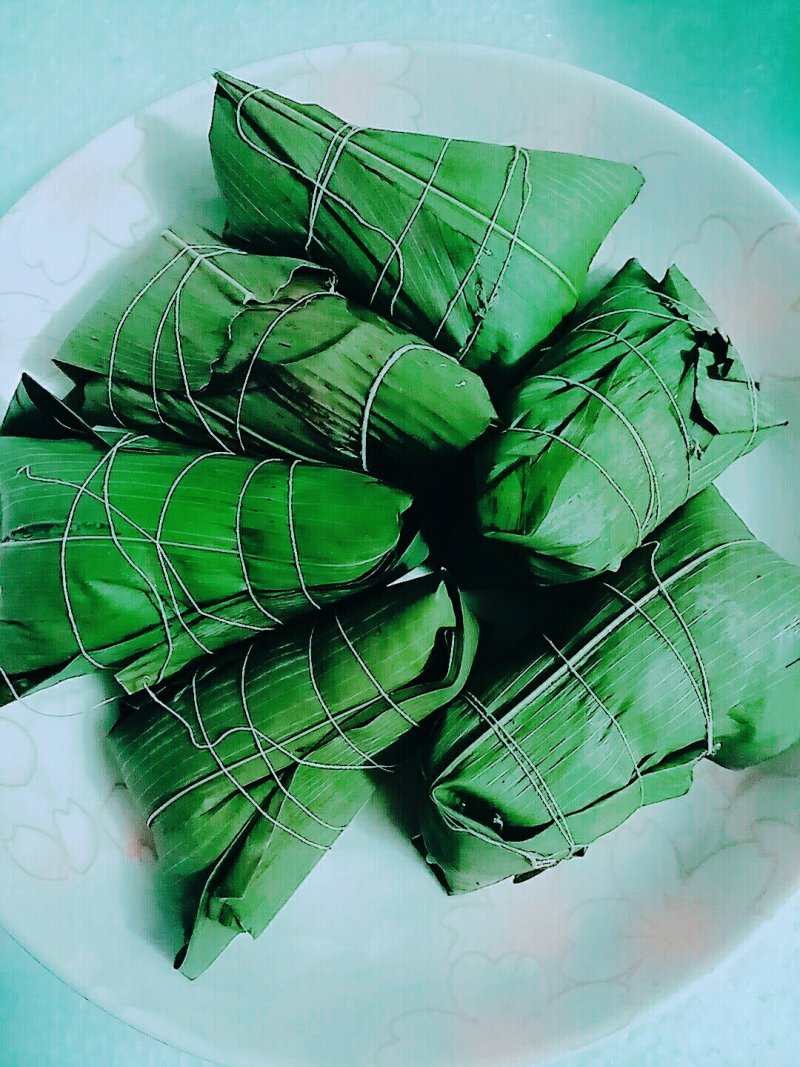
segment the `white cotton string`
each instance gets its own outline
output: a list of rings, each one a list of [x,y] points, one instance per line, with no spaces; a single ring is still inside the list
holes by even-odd
[[[566,816],[561,809],[541,773],[524,750],[474,694],[466,690],[461,693],[469,705],[487,724],[503,746],[508,751],[536,792],[540,800],[564,839],[568,850],[567,855],[571,856],[578,850]]]
[[[153,539],[120,509],[111,504],[108,494],[108,482],[104,480],[103,495],[98,495],[88,488],[92,480],[107,462],[113,464],[117,451],[138,441],[142,438],[125,435],[106,453],[81,486],[55,479],[39,478],[27,470],[26,475],[31,480],[73,488],[77,490],[70,509],[61,540],[60,565],[61,580],[68,620],[79,651],[91,664],[99,669],[108,669],[93,657],[86,649],[77,625],[67,581],[66,553],[71,527],[80,499],[85,496],[101,504],[108,515],[111,510],[149,540],[156,549],[173,606],[176,618],[196,645],[204,652],[210,651],[196,636],[183,619],[167,569],[167,565],[172,570],[183,591],[190,599],[193,607],[202,614],[214,619],[257,632],[260,628],[230,620],[221,619],[202,611],[191,597],[185,585],[163,550],[158,534]],[[159,675],[160,680],[170,660],[166,660]],[[168,637],[169,657],[172,653],[172,639]],[[108,538],[119,548],[112,531]],[[144,578],[142,572],[134,564],[134,570]],[[156,592],[157,601],[156,610],[162,601]],[[153,585],[145,579],[148,588],[153,592]],[[168,502],[180,475],[167,498]],[[123,550],[123,558],[129,558]]]
[[[701,678],[703,691],[703,697],[702,706],[707,728],[707,755],[713,755],[719,747],[715,744],[714,735],[713,712],[709,682],[705,666],[695,639],[689,626],[656,570],[655,559],[660,547],[660,542],[654,542],[650,562],[650,566],[658,591],[669,606],[687,638],[697,663]]]
[[[288,737],[285,742],[281,742],[257,727],[253,727],[267,749],[278,751],[292,762],[309,768],[329,771],[372,770],[372,765],[361,765],[333,763],[325,763],[304,757],[289,748],[289,743],[299,741],[322,728],[319,724],[303,729]],[[175,718],[185,728],[191,745],[198,750],[205,751],[207,746],[196,738],[191,724],[148,685],[144,685],[142,689],[156,704]],[[240,733],[250,734],[251,730],[247,725],[231,726],[223,731],[212,744],[215,748],[230,737]],[[260,757],[256,755],[249,755],[235,762],[237,768]],[[220,776],[217,771],[210,776],[206,776],[195,784],[202,785]],[[347,711],[341,718],[348,718],[359,710],[354,708]],[[195,787],[190,785],[188,791]]]
[[[418,343],[408,343],[395,351],[379,371],[368,391],[362,416],[360,432],[360,456],[363,472],[369,473],[367,462],[367,450],[370,416],[379,389],[386,375],[400,358],[409,351],[419,350],[436,351],[427,345]]]
[[[326,290],[321,290],[306,294],[295,300],[279,312],[269,324],[256,345],[250,358],[248,364],[238,398],[235,423],[235,430],[241,450],[245,448],[242,436],[243,428],[241,422],[244,403],[250,380],[256,364],[266,343],[277,326],[291,313],[304,307],[316,299],[326,297],[342,298],[340,294]],[[281,450],[286,451],[284,445],[275,445]]]
[[[237,555],[236,550],[204,545],[196,545],[185,542],[162,540],[161,544],[165,547],[233,557]],[[0,550],[12,548],[16,550],[30,547],[60,543],[61,536],[40,538],[26,538],[22,540],[0,542]],[[78,543],[105,542],[111,540],[110,536],[105,534],[70,534],[70,545]],[[151,535],[134,536],[118,534],[117,540],[124,542],[153,545],[154,541]],[[44,479],[32,476],[30,480],[59,485],[63,487],[78,489],[77,484],[53,479]],[[127,521],[131,520],[117,507],[111,503],[111,510]],[[87,491],[86,496],[103,504],[101,496]],[[142,530],[137,524],[130,522],[134,529]]]
[[[123,312],[115,328],[109,353],[109,366],[107,380],[107,396],[109,411],[120,425],[124,425],[115,408],[113,396],[113,378],[119,343],[121,334],[127,320],[139,302],[149,290],[184,255],[184,251],[180,250],[136,293]],[[160,414],[156,406],[156,415]]]
[[[529,852],[511,845],[498,835],[494,836],[482,832],[475,826],[458,823],[450,812],[441,806],[434,796],[434,800],[448,829],[455,833],[463,833],[508,852],[525,861],[533,869],[542,869],[555,866],[551,860],[538,854]],[[435,787],[431,794],[435,794]]]
[[[195,258],[204,258],[206,269],[220,277],[226,284],[240,295],[244,303],[257,302],[258,298],[254,293],[245,287],[217,263],[211,262],[210,258],[197,256],[196,253],[206,253],[210,252],[216,255],[247,256],[248,252],[219,244],[192,244],[185,242],[172,230],[168,228],[162,236]]]
[[[246,685],[246,675],[248,662],[253,648],[252,643],[247,649],[243,658],[240,675],[240,690],[243,712],[254,743],[273,780],[286,799],[292,803],[308,818],[324,828],[337,833],[345,829],[345,825],[335,825],[324,820],[302,803],[283,782],[273,766],[253,721],[250,711]]]
[[[309,632],[307,662],[309,678],[315,695],[320,706],[324,713],[327,720],[349,748],[372,769],[388,772],[391,768],[376,761],[367,753],[363,751],[341,727],[331,711],[320,690],[316,678],[313,663],[313,656],[312,649],[315,626],[312,626]]]
[[[183,352],[180,330],[180,301],[182,292],[195,270],[201,266],[222,278],[241,295],[245,302],[256,299],[252,292],[239,284],[233,277],[211,260],[222,255],[246,255],[243,252],[220,245],[195,245],[186,243],[169,228],[162,236],[178,247],[178,251],[135,295],[123,312],[116,326],[109,356],[109,367],[107,379],[108,408],[121,425],[122,421],[114,406],[113,395],[113,379],[121,333],[129,316],[146,293],[186,254],[192,259],[169,298],[156,329],[151,356],[151,393],[155,416],[163,423],[158,396],[157,369],[158,352],[170,311],[174,308],[174,335],[177,359],[187,398],[206,432],[224,449],[229,451],[227,444],[217,436],[208,423],[191,393]]]
[[[660,303],[667,303],[675,307],[681,307],[688,311],[698,319],[710,333],[719,332],[719,324],[714,321],[687,302],[675,298],[664,292],[655,292],[645,288],[644,292],[653,292],[653,294]],[[614,293],[599,305],[605,307],[621,294],[630,292],[640,294],[644,291],[640,286],[623,286],[615,289]],[[679,318],[670,316],[671,321],[686,323],[688,321],[684,315]],[[656,314],[646,309],[638,309],[640,314],[649,315]],[[617,311],[612,311],[613,315]]]
[[[37,715],[42,713],[25,699],[17,690],[12,681],[11,677],[1,665],[0,668],[0,677],[9,691],[14,701],[20,704],[20,706]]]
[[[688,429],[676,397],[672,393],[663,377],[652,362],[639,347],[618,333],[614,333],[604,330],[590,329],[585,332],[605,337],[612,340],[621,342],[647,366],[659,383],[669,402],[674,412],[685,449],[687,458],[687,484],[684,502],[692,495],[692,483],[693,473],[692,462],[693,448]]]
[[[525,212],[532,194],[532,186],[529,179],[529,167],[530,159],[527,151],[521,148],[520,152],[523,162],[522,186],[523,190],[520,208],[504,260],[482,314],[475,325],[460,353],[461,361],[467,355],[485,322],[485,318],[498,297],[501,285],[511,260],[522,223]]]
[[[545,437],[550,440],[556,441],[575,453],[595,467],[621,499],[628,509],[633,517],[637,532],[637,543],[641,541],[644,535],[644,527],[629,497],[603,466],[588,453],[565,438],[561,435],[548,431],[518,426],[505,427],[502,432],[513,432]]]
[[[185,619],[177,598],[170,573],[174,578],[193,611],[202,617],[235,628],[243,629],[251,633],[263,632],[263,628],[234,619],[229,619],[203,609],[195,599],[165,549],[163,538],[163,529],[173,496],[183,478],[199,463],[209,458],[229,458],[229,453],[204,453],[194,459],[177,475],[166,495],[160,513],[156,531],[152,541],[172,603],[176,620],[193,643],[206,654],[210,654],[212,650],[203,643]],[[164,676],[164,667],[156,680],[160,682]]]
[[[222,743],[234,730],[229,730],[224,733],[215,741],[208,744],[198,741],[194,733],[194,729],[190,722],[178,711],[171,705],[167,703],[161,695],[147,684],[143,684],[142,690],[157,706],[166,711],[185,728],[190,742],[194,748],[200,751],[205,751]],[[242,726],[235,729],[246,732],[246,727]]]
[[[301,459],[307,463],[319,465],[324,465],[324,460],[304,454],[288,446],[284,443],[280,443],[269,438],[247,425],[240,424],[240,431],[260,445],[279,452],[292,458]],[[233,433],[237,433],[233,418],[224,412],[205,403],[201,399],[198,403],[200,407],[220,421],[231,424]],[[249,451],[243,443],[240,447],[245,454]]]
[[[253,466],[244,482],[237,501],[235,516],[235,532],[237,551],[241,568],[247,591],[255,607],[276,625],[281,625],[281,621],[263,606],[257,596],[250,580],[246,557],[244,551],[242,533],[242,513],[245,496],[252,481],[259,471],[267,465],[276,462],[281,462],[276,458],[268,458]]]
[[[634,774],[638,781],[640,792],[640,807],[645,805],[645,795],[644,786],[638,760],[635,755],[629,740],[618,719],[603,700],[599,696],[586,679],[577,669],[563,652],[546,634],[542,633],[543,638],[555,654],[564,664],[568,669],[570,673],[583,688],[589,696],[607,717],[615,728],[630,758]]]
[[[183,344],[180,329],[180,317],[181,297],[187,275],[182,280],[175,292],[173,317],[176,354],[186,397],[202,426],[209,435],[224,451],[232,453],[232,450],[225,441],[216,434],[206,419],[201,409],[196,402],[190,390],[189,378],[183,354]]]
[[[130,439],[130,435],[124,435],[101,459],[90,472],[74,496],[69,510],[61,540],[59,560],[61,582],[68,621],[80,653],[94,666],[99,669],[106,669],[104,665],[92,656],[84,645],[77,623],[68,586],[67,563],[67,547],[70,531],[79,505],[91,482],[100,471]]]
[[[599,391],[579,380],[556,374],[539,374],[538,379],[556,381],[580,389],[596,399],[620,420],[632,438],[642,458],[649,479],[649,497],[647,510],[643,522],[645,528],[657,525],[661,515],[661,501],[660,490],[656,468],[641,436],[622,410]]]
[[[618,308],[589,317],[576,323],[576,327],[581,329],[590,324],[623,314],[636,315],[640,315],[672,323],[686,324],[686,319],[682,317],[654,311],[647,309],[634,307],[632,308]]]
[[[749,451],[758,432],[759,428],[757,409],[757,391],[755,382],[746,367],[743,360],[739,357],[746,380],[750,396],[751,412],[753,420],[753,427],[745,451]],[[676,307],[683,307],[704,323],[710,333],[721,333],[719,325],[708,318],[691,305],[683,301],[678,300],[663,292],[659,297]]]
[[[167,646],[165,658],[159,676],[165,673],[172,659],[174,651],[174,644],[165,605],[162,597],[153,581],[124,548],[117,534],[110,497],[110,482],[113,465],[117,454],[113,456],[110,453],[103,480],[102,500],[110,536],[115,546],[125,561],[144,582],[151,595],[162,625]]]
[[[378,693],[395,712],[411,726],[416,727],[420,724],[405,712],[402,708],[381,685],[379,681],[358,651],[343,627],[339,616],[335,613],[334,621],[344,642],[362,670],[375,688]]]
[[[635,608],[637,614],[642,617],[667,645],[678,661],[692,688],[705,717],[706,713],[706,698],[688,664],[675,643],[661,626],[631,598],[623,591],[610,583],[604,582],[604,586],[621,599]]]
[[[251,804],[255,811],[275,827],[306,846],[326,852],[330,846],[323,845],[306,837],[287,826],[263,808],[231,772],[231,770],[218,755],[215,747],[211,744],[201,716],[197,694],[195,674],[192,680],[192,691],[194,707],[198,725],[200,729],[208,750],[224,775],[241,795]]]
[[[514,147],[511,161],[507,171],[505,181],[499,199],[471,263],[445,309],[443,316],[433,336],[435,341],[444,327],[453,309],[461,297],[472,275],[477,268],[490,238],[495,231],[498,218],[512,183],[513,178],[520,155],[520,148]]]
[[[297,167],[279,158],[248,137],[242,125],[241,117],[244,105],[250,100],[264,93],[262,89],[253,89],[242,96],[236,106],[235,121],[237,132],[243,142],[252,150],[305,181],[313,183],[314,179]],[[534,247],[517,237],[514,243],[549,269],[565,286],[576,299],[579,294],[576,286],[562,270]],[[403,179],[421,186],[425,184],[424,180],[370,151],[366,146],[354,143],[351,147],[355,154],[362,155],[385,168],[396,173]],[[485,215],[434,184],[430,191],[438,197],[484,225],[490,222]],[[355,218],[357,222],[386,239],[390,245],[396,244],[389,234],[363,219],[356,209],[342,198],[327,190],[328,199],[338,204]],[[304,113],[301,122],[330,138],[331,130]],[[240,190],[239,195],[250,203],[254,209],[266,219],[264,211],[250,198]],[[503,238],[511,239],[511,234],[503,227],[496,225],[492,228]],[[272,100],[266,107],[280,111],[279,102]],[[296,112],[291,116],[294,121],[298,121]]]
[[[316,177],[313,181],[309,204],[309,220],[307,236],[305,247],[306,252],[311,244],[313,227],[311,220],[316,217],[318,211],[317,194],[320,182],[324,175],[330,158],[340,137],[345,135],[348,130],[354,129],[350,123],[345,122],[334,132],[330,136],[321,162]]]
[[[752,427],[745,450],[746,453],[751,449],[760,428],[759,424],[758,413],[757,391],[755,382],[742,361],[742,366],[746,379],[749,395],[752,420]]]
[[[151,392],[155,415],[163,424],[158,398],[157,373],[156,375],[158,350],[170,311],[174,305],[180,291],[196,268],[201,264],[222,277],[241,292],[246,300],[253,298],[253,294],[243,288],[226,272],[211,262],[212,258],[227,254],[240,255],[245,253],[219,245],[190,245],[183,241],[171,230],[166,230],[163,236],[179,246],[179,251],[165,264],[156,273],[134,296],[122,314],[116,326],[110,351],[107,384],[109,409],[120,424],[121,420],[114,407],[113,396],[113,376],[121,334],[129,316],[150,288],[162,278],[166,272],[185,255],[189,255],[192,260],[169,299],[159,322],[154,339],[151,362]]]
[[[404,278],[404,265],[400,250],[401,245],[411,229],[437,176],[447,150],[452,142],[452,138],[445,138],[439,155],[434,164],[430,175],[403,229],[397,239],[396,244],[389,254],[375,283],[369,302],[370,307],[375,300],[386,273],[395,256],[399,256],[398,261],[398,278],[394,292],[390,302],[388,311],[391,317],[394,313],[395,305],[403,286]]]
[[[282,743],[255,727],[255,731],[268,748],[278,751],[295,763],[309,768],[330,771],[375,770],[375,764],[335,764],[316,761],[300,756],[291,750],[287,745],[320,730],[320,724],[302,729]],[[190,742],[195,749],[205,751],[220,745],[229,737],[239,733],[251,734],[251,729],[244,725],[233,726],[222,732],[215,741],[207,743],[197,740],[191,723],[149,686],[145,685],[142,689],[155,703],[178,721],[185,729]],[[147,818],[147,827],[151,826],[155,819],[178,800],[223,776],[223,772],[218,770],[197,779],[168,797]],[[254,753],[238,759],[226,765],[232,771],[261,758],[260,754]],[[125,760],[121,767],[124,774],[131,760]],[[353,714],[357,709],[349,709],[346,718]]]
[[[213,552],[226,555],[236,556],[235,550],[225,550],[209,547],[170,541],[166,541],[162,538],[158,541],[117,506],[108,501],[108,507],[117,515],[141,535],[141,540],[154,548],[157,552],[173,606],[174,615],[180,624],[186,628],[174,590],[164,569],[166,567],[170,571],[195,612],[206,618],[256,633],[263,632],[263,628],[233,620],[226,619],[203,610],[194,599],[167,553],[163,551],[165,547],[201,552]],[[77,484],[58,479],[46,478],[34,475],[28,466],[20,470],[29,480],[45,484],[56,485],[78,491],[82,488]],[[70,542],[96,540],[106,541],[112,539],[107,535],[98,535],[94,537],[83,535],[69,537]],[[62,543],[62,537],[37,541],[15,542],[18,547],[39,543]],[[106,507],[103,497],[85,487],[83,495]],[[129,434],[128,445],[132,441]]]
[[[359,133],[363,132],[362,128],[345,126],[332,137],[329,149],[340,132],[342,137],[325,171],[325,166],[328,157],[327,153],[318,177],[314,181],[310,207],[305,248],[307,252],[313,240],[316,221],[323,199],[332,178],[334,170],[350,140]]]
[[[683,565],[656,586],[631,603],[630,607],[618,615],[582,646],[572,658],[572,663],[577,665],[582,662],[625,624],[640,609],[663,594],[663,590],[687,577],[721,553],[731,548],[759,545],[752,537],[724,542],[706,551]],[[569,673],[563,664],[556,668],[531,691],[524,695],[527,706],[544,696],[558,684]],[[492,699],[497,706],[515,686],[524,685],[525,679],[531,669],[541,665],[539,656],[521,669]],[[516,713],[516,703],[520,697],[518,692],[508,703],[506,710],[495,719],[501,724]],[[479,739],[465,747],[448,767],[448,772],[475,747]]]
[[[288,528],[293,559],[301,590],[308,603],[317,610],[321,610],[321,606],[311,595],[307,587],[303,573],[297,542],[294,518],[293,496],[294,476],[295,469],[300,461],[296,460],[290,466],[288,475],[287,484]]]
[[[240,767],[259,759],[258,754],[251,754],[224,766],[218,757],[214,756],[215,762],[220,769],[194,781],[171,795],[151,812],[146,821],[146,825],[149,829],[155,821],[161,814],[175,803],[196,790],[222,777],[230,777],[230,773]],[[201,746],[207,748],[214,755],[213,744]],[[246,727],[239,728],[245,732]],[[125,767],[122,768],[124,774]]]
[[[241,120],[243,107],[252,98],[256,97],[263,90],[255,89],[242,96],[236,107],[235,121],[238,135],[247,146],[270,161],[307,182],[313,183],[314,179],[297,167],[279,158],[249,138],[245,132]],[[341,197],[328,190],[327,198],[350,213],[360,225],[382,237],[395,251],[402,260],[402,255],[391,235],[380,227],[367,221],[355,208]],[[257,213],[266,219],[267,217],[259,204],[240,190],[239,195],[249,203]],[[332,134],[327,128],[315,123],[329,138]]]
[[[208,266],[211,258],[225,253],[225,248],[218,251],[209,251],[195,256],[167,301],[155,332],[151,355],[151,392],[155,413],[162,424],[167,425],[161,414],[158,398],[158,385],[157,376],[158,356],[163,335],[171,312],[173,312],[173,329],[176,346],[176,353],[187,398],[208,434],[226,451],[230,451],[226,443],[218,438],[206,421],[191,395],[182,350],[182,341],[180,336],[179,311],[181,296],[192,275],[200,266]],[[192,246],[186,246],[188,252]]]
[[[162,541],[164,525],[172,499],[180,483],[195,466],[208,458],[222,456],[226,453],[205,453],[195,458],[180,471],[173,481],[165,496],[160,512],[154,537],[154,545],[161,571],[174,607],[175,618],[194,645],[206,654],[211,654],[211,650],[197,635],[185,619],[177,598],[170,575],[170,571],[196,610],[198,606],[189,593],[175,566],[164,549]],[[158,683],[163,679],[164,674],[160,672],[157,678]]]
[[[158,396],[158,382],[157,375],[159,351],[163,334],[181,286],[185,285],[191,275],[197,267],[199,262],[196,258],[188,266],[181,277],[177,287],[171,294],[166,303],[155,331],[151,351],[150,373],[151,394],[155,414],[162,425],[166,425],[161,412]]]

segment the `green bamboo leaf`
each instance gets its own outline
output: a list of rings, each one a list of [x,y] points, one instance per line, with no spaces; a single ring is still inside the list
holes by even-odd
[[[336,611],[300,621],[282,632],[246,644],[167,684],[128,702],[109,738],[129,789],[147,817],[165,874],[187,877],[187,943],[175,962],[188,977],[199,975],[238,932],[258,936],[371,795],[376,773],[395,757],[398,743],[411,736],[422,721],[459,692],[470,670],[476,648],[477,627],[453,583],[434,574],[344,604]]]
[[[546,582],[572,581],[613,569],[682,503],[711,484],[731,463],[757,446],[780,424],[705,303],[675,267],[658,283],[635,261],[630,261],[541,356],[532,374],[505,398],[500,409],[502,430],[479,446],[477,458],[477,514],[484,536],[517,548],[518,559],[535,579]]]
[[[513,368],[574,307],[595,252],[620,214],[634,200],[643,180],[632,166],[566,154],[350,126],[321,107],[299,103],[220,73],[209,140],[216,174],[225,199],[231,233],[255,247],[307,255],[336,269],[344,287],[493,382],[508,378]]]
[[[76,326],[55,360],[76,385],[66,403],[89,422],[183,437],[204,445],[247,454],[279,454],[377,473],[406,485],[427,478],[430,465],[452,457],[481,435],[495,415],[483,382],[451,357],[337,293],[333,273],[303,260],[247,254],[222,243],[216,236],[194,225],[168,228],[118,280]]]
[[[11,694],[95,668],[111,669],[128,692],[170,675],[195,658],[227,646],[412,568],[424,559],[426,549],[410,523],[410,496],[357,472],[281,459],[250,460],[221,451],[205,452],[121,431],[105,440],[90,432],[83,438],[62,437],[58,402],[51,399],[49,411],[40,410],[39,437],[8,436],[18,419],[31,429],[31,410],[44,392],[26,379],[18,391],[0,441],[0,627],[3,667]]]
[[[427,786],[421,829],[429,857],[453,892],[465,892],[510,876],[523,877],[577,854],[645,805],[680,795],[690,787],[695,761],[709,755],[727,767],[746,766],[775,755],[800,739],[800,571],[757,540],[712,487],[685,505],[625,562],[617,575],[605,575],[577,589],[568,612],[554,600],[551,620],[521,646],[504,653],[483,642],[468,688],[442,715],[423,758]]]

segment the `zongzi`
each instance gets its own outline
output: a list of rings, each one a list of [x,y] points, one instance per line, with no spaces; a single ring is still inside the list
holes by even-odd
[[[76,385],[65,401],[89,422],[179,436],[210,446],[249,455],[279,454],[371,472],[404,485],[427,480],[432,466],[455,455],[481,435],[495,415],[483,382],[448,355],[338,294],[333,273],[303,260],[249,254],[227,246],[197,225],[166,230],[74,328],[55,360]]]
[[[354,127],[317,105],[304,105],[225,74],[219,74],[209,141],[215,172],[226,203],[230,233],[254,248],[304,254],[335,269],[345,290],[446,351],[493,383],[509,378],[517,365],[575,306],[594,255],[617,218],[635,199],[643,180],[633,166],[579,156],[424,135]]]
[[[535,579],[548,583],[581,579],[619,566],[620,562],[680,505],[712,483],[732,462],[758,445],[779,424],[727,338],[721,332],[711,311],[683,275],[673,266],[659,283],[631,260],[540,357],[531,375],[505,397],[500,409],[502,429],[479,447],[476,462],[477,514],[483,535],[515,549],[520,562]]]
[[[687,792],[696,762],[707,755],[727,767],[743,767],[777,754],[800,739],[800,571],[757,540],[713,487],[688,502],[625,562],[618,575],[601,577],[579,588],[569,607],[555,600],[548,627],[506,654],[483,642],[467,690],[445,710],[422,757],[427,789],[422,805],[422,833],[428,857],[452,892],[466,892],[511,876],[522,878],[577,854],[644,806]]]
[[[146,815],[165,874],[187,878],[187,942],[175,963],[186,976],[195,978],[239,932],[258,936],[371,795],[377,773],[397,754],[397,744],[428,716],[460,691],[470,670],[477,642],[477,626],[449,579],[433,574],[373,593],[221,655],[192,674],[128,700],[109,738],[127,785]]]
[[[336,468],[275,459],[251,460],[221,452],[202,452],[135,434],[64,436],[81,430],[75,415],[26,378],[15,397],[0,440],[0,644],[7,697],[95,668],[113,669],[122,687],[131,692],[172,674],[194,658],[271,628],[304,611],[311,611],[414,567],[427,551],[409,523],[410,497],[363,474]],[[29,436],[8,436],[16,428]]]

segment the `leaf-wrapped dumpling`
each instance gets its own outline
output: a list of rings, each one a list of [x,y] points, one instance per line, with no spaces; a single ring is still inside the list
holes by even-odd
[[[500,408],[501,430],[480,444],[476,461],[477,514],[483,535],[513,548],[517,559],[535,579],[546,583],[577,580],[614,568],[681,504],[713,482],[730,464],[759,444],[779,424],[704,301],[674,266],[659,283],[632,260],[576,317],[568,330],[542,354],[531,375],[505,397]]]
[[[696,761],[708,755],[727,767],[747,766],[774,755],[800,740],[800,570],[757,541],[713,487],[683,506],[612,576],[600,577],[577,590],[568,607],[555,605],[546,629],[505,655],[484,642],[466,690],[444,712],[422,757],[427,788],[422,804],[422,833],[427,854],[452,892],[466,892],[512,876],[523,877],[575,855],[644,806],[688,791]]]
[[[215,172],[226,203],[230,232],[255,248],[302,254],[333,267],[348,292],[458,358],[462,364],[495,383],[511,377],[516,366],[575,306],[594,255],[615,221],[636,197],[643,178],[633,166],[576,155],[352,126],[318,106],[301,104],[225,74],[219,74],[210,139]]]
[[[205,452],[122,432],[104,439],[83,426],[83,438],[64,435],[81,432],[80,421],[32,380],[25,379],[13,402],[0,439],[0,647],[9,693],[24,691],[97,668],[112,669],[123,688],[134,691],[174,673],[190,661],[404,572],[422,561],[427,550],[409,522],[410,496],[357,472],[279,459],[252,460],[220,452]]]
[[[459,692],[470,670],[477,642],[477,627],[453,583],[437,574],[391,586],[238,648],[161,687],[126,702],[123,715],[111,732],[110,742],[132,796],[146,814],[165,874],[195,879],[187,891],[187,943],[175,962],[185,975],[195,978],[240,931],[258,936],[371,795],[377,771],[396,755],[396,746],[424,719]]]
[[[56,362],[76,385],[66,402],[90,423],[140,429],[158,436],[177,435],[207,446],[253,455],[276,453],[371,472],[406,486],[428,479],[433,466],[453,457],[482,434],[495,414],[481,379],[432,346],[340,295],[332,272],[303,260],[249,254],[228,246],[195,225],[166,230],[78,323],[56,356]]]

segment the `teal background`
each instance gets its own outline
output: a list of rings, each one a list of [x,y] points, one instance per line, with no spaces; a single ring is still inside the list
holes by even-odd
[[[483,0],[345,0],[192,0],[0,0],[0,213],[4,212],[36,181],[87,140],[130,113],[223,67],[229,69],[272,55],[323,45],[381,38],[460,41],[511,48],[583,66],[637,88],[691,118],[736,150],[800,208],[800,0]],[[794,906],[770,922],[747,951],[677,1005],[597,1049],[563,1062],[565,1067],[737,1067],[791,1067],[800,1062],[800,1021],[797,1010],[800,908]],[[67,989],[0,931],[0,1067],[202,1067],[202,1061],[167,1048],[123,1026]]]
[[[443,0],[241,0],[237,2],[169,0],[0,0],[0,97],[4,105],[0,122],[0,211],[5,211],[30,185],[86,140],[139,108],[212,72],[298,49],[377,38],[466,41],[538,53],[583,66],[637,88],[693,119],[742,155],[788,196],[800,201],[800,8],[797,0]]]

